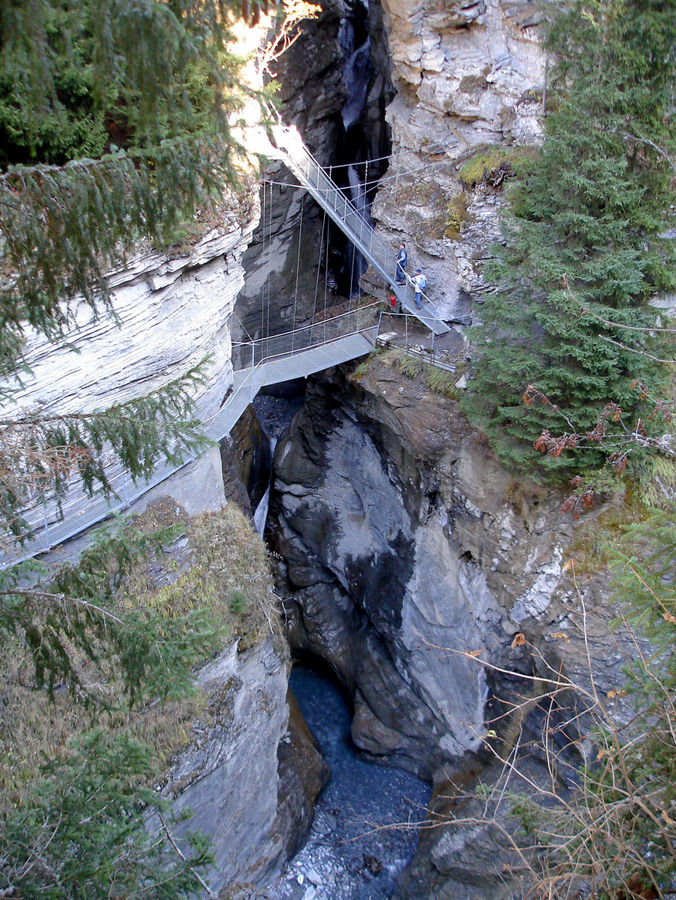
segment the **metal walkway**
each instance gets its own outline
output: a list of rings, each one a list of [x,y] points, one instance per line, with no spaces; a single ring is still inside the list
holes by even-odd
[[[446,322],[415,307],[413,291],[409,284],[398,286],[393,279],[396,253],[374,230],[372,226],[341,191],[305,146],[296,128],[277,125],[270,128],[273,143],[267,153],[281,160],[293,173],[312,196],[382,277],[388,287],[396,296],[402,308],[414,316],[435,334],[440,335],[451,331],[450,326]]]
[[[233,383],[219,410],[204,420],[205,435],[217,442],[225,438],[262,387],[303,377],[369,353],[374,348],[378,326],[374,324],[376,304],[326,321],[318,322],[285,334],[233,345]],[[347,198],[305,147],[296,129],[278,125],[265,132],[256,128],[262,145],[257,151],[281,160],[369,262],[396,296],[402,308],[428,328],[433,336],[445,334],[451,330],[447,323],[433,314],[416,309],[410,285],[400,286],[394,283],[395,253]],[[122,471],[108,477],[118,496],[109,501],[101,497],[90,498],[78,488],[69,492],[62,505],[63,518],[58,517],[55,506],[33,510],[25,515],[34,530],[34,538],[18,551],[22,560],[47,551],[116,513],[125,511],[146,493],[194,461],[189,458],[181,466],[159,465],[149,481],[136,484]],[[0,567],[20,560],[0,556]]]
[[[204,420],[204,432],[209,439],[218,442],[226,438],[247,407],[263,387],[303,377],[368,354],[374,349],[378,328],[377,303],[330,319],[305,326],[288,333],[233,345],[233,384],[217,412]],[[62,504],[63,518],[58,517],[54,504],[25,513],[34,530],[34,537],[14,554],[0,555],[0,569],[4,567],[49,551],[116,513],[122,513],[149,491],[194,462],[192,457],[179,466],[165,463],[158,465],[150,480],[134,483],[128,474],[120,472],[109,477],[117,496],[107,499],[101,496],[88,497],[79,487],[69,492]]]

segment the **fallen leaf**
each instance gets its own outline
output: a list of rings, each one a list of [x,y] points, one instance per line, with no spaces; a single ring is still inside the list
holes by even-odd
[[[574,570],[575,565],[575,561],[576,562],[574,558],[570,558],[564,563],[563,568],[564,572],[572,570]]]
[[[570,638],[569,637],[566,633],[562,632],[555,632],[551,634],[551,637],[555,639],[562,639],[567,642],[569,642]]]
[[[526,643],[526,639],[524,633],[517,633],[514,637],[511,646],[512,649],[518,646],[524,646]]]
[[[676,624],[676,616],[668,612],[664,612],[666,613],[663,613],[663,618],[668,622],[672,624]]]
[[[475,658],[481,655],[483,651],[480,649],[466,653],[467,656]]]

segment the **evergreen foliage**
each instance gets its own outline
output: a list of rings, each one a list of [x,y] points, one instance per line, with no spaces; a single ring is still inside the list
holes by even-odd
[[[160,458],[176,463],[207,446],[194,413],[192,393],[204,375],[204,364],[147,396],[95,413],[43,414],[12,409],[14,394],[27,367],[22,356],[27,329],[59,342],[73,324],[75,308],[87,303],[93,316],[114,314],[105,275],[145,239],[161,246],[195,212],[220,197],[224,186],[237,186],[237,148],[228,124],[249,90],[238,79],[241,62],[230,53],[232,15],[243,7],[254,20],[268,0],[243,4],[239,0],[10,0],[0,5],[0,397],[0,527],[21,542],[27,535],[22,508],[62,493],[76,477],[88,492],[112,490],[103,465],[112,450],[133,478],[148,477]],[[147,822],[162,821],[156,793],[147,786],[153,772],[148,751],[124,735],[106,737],[100,731],[90,733],[47,765],[41,785],[25,794],[17,807],[0,809],[0,894],[7,897],[174,897],[194,895],[204,883],[198,871],[211,861],[205,840],[194,835],[182,844],[187,860],[164,827],[148,833]],[[52,573],[32,562],[0,572],[0,644],[7,650],[16,636],[23,640],[34,666],[35,686],[50,694],[67,688],[76,700],[100,708],[111,683],[121,685],[129,703],[172,698],[192,689],[191,668],[217,648],[220,631],[203,611],[140,606],[124,593],[130,573],[142,554],[159,552],[171,533],[148,536],[127,528],[101,533],[76,563]]]
[[[4,139],[4,171],[0,176],[0,230],[4,263],[0,278],[0,376],[12,376],[21,352],[24,323],[53,338],[69,323],[69,299],[82,297],[96,313],[109,302],[104,272],[123,261],[125,254],[144,237],[160,242],[183,220],[236,180],[234,164],[237,149],[229,133],[228,117],[240,103],[245,89],[236,83],[240,62],[228,54],[228,2],[222,0],[207,3],[106,0],[89,0],[76,4],[61,0],[3,5],[0,23],[0,134]]]
[[[62,495],[70,476],[79,476],[90,495],[95,488],[111,492],[102,465],[103,454],[113,449],[133,478],[147,477],[160,457],[174,462],[204,448],[190,395],[204,373],[199,367],[155,393],[104,412],[68,416],[13,413],[12,401],[27,366],[22,358],[27,326],[56,342],[73,323],[73,309],[85,302],[95,317],[103,312],[114,317],[105,272],[123,263],[127,253],[143,239],[163,243],[199,208],[217,198],[226,185],[235,185],[238,148],[230,135],[229,120],[249,90],[237,81],[241,63],[230,51],[232,14],[241,7],[237,0],[213,0],[209,2],[142,0],[130,4],[124,0],[37,0],[29,3],[5,3],[0,9],[0,393],[4,408],[0,428],[0,520],[19,541],[29,535],[19,511],[27,503]]]
[[[45,763],[43,779],[18,808],[0,812],[0,892],[7,897],[125,898],[148,896],[165,900],[196,895],[201,885],[195,873],[212,861],[207,840],[194,832],[182,839],[184,859],[172,850],[159,828],[167,810],[148,783],[154,771],[147,749],[124,734],[108,737],[100,730],[94,730],[72,744],[67,754]],[[147,814],[152,810],[159,812],[155,829],[155,834],[146,830]]]
[[[125,603],[120,591],[125,578],[138,560],[153,553],[160,554],[165,544],[176,535],[176,529],[164,529],[147,536],[123,524],[114,532],[107,528],[100,529],[77,563],[63,565],[54,573],[34,562],[17,565],[0,573],[0,638],[15,634],[24,636],[34,665],[37,687],[46,687],[51,696],[58,685],[66,687],[82,702],[104,703],[103,695],[89,688],[84,674],[88,663],[105,671],[116,671],[131,704],[155,697],[171,699],[192,689],[191,667],[217,647],[218,630],[207,614],[196,607],[183,615],[164,615],[161,610],[152,610]],[[104,682],[106,678],[90,679],[96,683]]]
[[[577,432],[591,431],[603,407],[613,402],[626,411],[634,407],[631,383],[639,380],[655,391],[664,377],[657,362],[645,355],[654,343],[649,329],[656,324],[657,313],[645,303],[654,292],[675,286],[673,242],[665,239],[674,192],[673,167],[669,157],[676,145],[673,111],[676,27],[675,0],[579,0],[556,16],[547,45],[555,57],[543,147],[512,191],[504,244],[489,275],[496,287],[482,309],[483,326],[473,332],[477,345],[474,373],[464,405],[469,416],[484,428],[505,462],[533,468],[532,445],[543,429],[561,430],[557,408],[565,410]],[[570,464],[568,453],[540,458],[539,466],[562,477]],[[527,385],[534,385],[551,401],[547,407],[527,407],[520,401]],[[575,467],[600,465],[604,455],[600,448],[575,456]]]
[[[104,454],[112,448],[134,480],[149,477],[160,459],[178,465],[187,453],[203,451],[210,442],[203,435],[201,423],[194,417],[192,391],[202,380],[205,361],[180,378],[141,398],[114,405],[100,412],[57,415],[28,415],[12,420],[0,420],[0,518],[19,539],[29,532],[21,511],[51,495],[60,501],[72,477],[78,476],[90,497],[97,488],[108,494],[115,493],[104,468]]]

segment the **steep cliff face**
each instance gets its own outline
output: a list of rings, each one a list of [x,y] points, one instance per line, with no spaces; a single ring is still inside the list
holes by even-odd
[[[383,114],[392,94],[387,40],[381,4],[350,0],[324,0],[319,17],[303,24],[301,37],[278,62],[280,113],[285,124],[295,124],[312,154],[330,171],[341,186],[350,184],[347,164],[379,159],[368,170],[369,181],[377,178],[385,164],[382,158],[389,152],[389,131]],[[269,182],[262,186],[262,219],[245,257],[246,282],[238,300],[233,336],[236,340],[290,330],[294,323],[310,318],[318,303],[322,307],[336,303],[335,292],[349,293],[350,273],[345,273],[347,252],[345,239],[304,190],[295,190],[296,179],[284,166],[270,164],[265,175]],[[367,174],[362,164],[357,173],[363,182]]]
[[[386,111],[392,134],[392,157],[386,180],[378,192],[374,213],[381,226],[389,231],[395,240],[410,238],[415,244],[408,255],[427,272],[431,298],[450,315],[460,312],[461,290],[474,293],[482,288],[481,267],[492,237],[499,236],[496,218],[499,196],[484,185],[473,191],[466,191],[459,174],[462,163],[474,154],[491,147],[513,148],[535,144],[541,135],[540,116],[545,76],[544,58],[537,34],[542,8],[528,0],[483,0],[455,2],[383,0],[395,84],[398,93]]]
[[[114,315],[94,319],[87,308],[76,309],[76,320],[59,346],[28,334],[25,356],[32,372],[14,398],[19,408],[51,413],[86,413],[137,397],[170,382],[209,355],[205,379],[196,396],[198,415],[205,422],[217,411],[232,380],[230,321],[236,298],[245,278],[241,259],[258,218],[259,209],[256,193],[246,192],[226,198],[217,221],[203,228],[204,234],[195,244],[165,252],[140,251],[124,268],[109,275]],[[217,507],[224,499],[213,451],[177,478],[178,499],[185,500],[190,512]],[[134,494],[134,487],[111,455],[108,476],[122,499]],[[88,503],[77,485],[66,499],[65,508],[69,516]],[[49,527],[56,519],[54,509],[44,522],[42,508],[39,512],[44,539],[49,544]],[[161,493],[172,492],[165,485]]]
[[[199,672],[197,682],[206,695],[207,715],[193,724],[191,744],[172,761],[162,793],[171,798],[174,812],[193,811],[185,827],[208,835],[213,841],[214,863],[208,879],[212,891],[228,888],[234,891],[238,883],[263,884],[274,877],[303,840],[311,823],[314,800],[326,777],[324,763],[292,699],[287,705],[288,661],[285,646],[271,637],[241,651],[235,641]]]
[[[558,671],[585,689],[609,691],[618,683],[625,653],[631,654],[609,627],[617,611],[609,601],[605,577],[573,580],[565,564],[574,530],[572,521],[560,512],[560,494],[511,478],[458,410],[456,402],[431,391],[422,379],[403,378],[389,351],[349,375],[337,370],[309,383],[305,408],[295,419],[288,438],[277,446],[270,527],[273,545],[283,558],[279,582],[292,646],[328,660],[354,699],[353,737],[358,746],[381,760],[403,766],[433,780],[440,789],[459,773],[497,777],[498,771],[485,768],[496,753],[508,752],[518,735],[535,779],[542,758],[544,730],[554,727],[559,748],[566,748],[554,770],[563,783],[572,776],[567,765],[582,761],[591,748],[579,723],[572,722],[576,701],[565,691],[544,710],[537,704],[538,680]],[[440,829],[425,838],[425,853],[409,896],[421,886],[465,880],[484,865],[471,848],[482,854],[495,836],[450,838]],[[494,875],[484,866],[474,895],[478,897]]]
[[[221,628],[220,651],[198,668],[195,678],[196,699],[179,701],[155,712],[141,711],[130,723],[155,715],[164,731],[176,730],[171,747],[161,749],[171,759],[157,785],[177,814],[190,809],[192,816],[174,827],[178,838],[187,830],[200,831],[211,839],[215,861],[207,876],[211,889],[216,892],[242,882],[260,884],[275,876],[305,835],[311,821],[314,800],[325,780],[324,763],[292,701],[287,703],[289,652],[275,619],[275,601],[266,551],[244,514],[232,503],[220,511],[190,518],[169,497],[149,507],[139,521],[141,527],[155,527],[177,521],[185,523],[185,533],[149,566],[142,564],[130,587],[142,604],[149,599],[160,608],[206,608]]]
[[[274,546],[286,559],[285,575],[293,605],[284,607],[292,614],[291,642],[328,660],[355,697],[354,737],[359,746],[431,778],[444,763],[458,760],[481,745],[488,684],[484,670],[463,652],[480,650],[498,658],[518,630],[510,612],[525,609],[539,573],[551,569],[553,582],[560,573],[561,551],[552,524],[561,517],[543,498],[531,500],[543,509],[536,526],[516,515],[508,499],[510,483],[476,435],[470,435],[452,403],[405,379],[384,362],[376,362],[366,377],[348,384],[326,379],[309,387],[305,412],[296,418],[287,442],[279,446],[275,455]],[[525,529],[535,527],[538,533],[525,536]]]

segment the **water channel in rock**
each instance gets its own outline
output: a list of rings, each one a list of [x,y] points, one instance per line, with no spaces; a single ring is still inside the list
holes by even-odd
[[[275,900],[286,898],[313,900],[321,898],[339,898],[343,900],[374,900],[391,896],[398,876],[410,861],[415,851],[418,833],[417,823],[424,819],[430,792],[428,784],[404,770],[381,766],[360,757],[350,737],[351,710],[339,686],[319,671],[302,664],[295,664],[291,674],[290,684],[305,718],[331,769],[330,780],[317,801],[313,824],[306,845],[290,862],[285,872],[270,889],[269,896]]]

